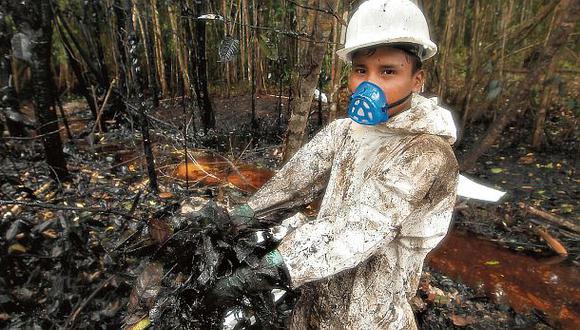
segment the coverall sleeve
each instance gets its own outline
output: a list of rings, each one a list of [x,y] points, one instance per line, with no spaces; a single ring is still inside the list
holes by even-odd
[[[250,206],[260,218],[274,211],[282,209],[288,209],[305,205],[314,200],[325,188],[328,180],[336,147],[341,141],[342,133],[346,128],[346,122],[342,120],[337,120],[328,125],[318,133],[305,145],[277,172],[275,176],[264,185],[248,202]]]
[[[404,224],[405,220],[414,210],[418,208],[435,180],[446,180],[455,178],[438,177],[444,166],[450,166],[448,156],[440,150],[427,148],[419,140],[397,156],[388,168],[382,168],[368,178],[357,196],[350,200],[346,200],[334,217],[320,218],[301,226],[284,238],[278,248],[283,257],[291,277],[292,287],[298,287],[305,283],[321,279],[354,267],[365,260],[381,247],[392,241]]]

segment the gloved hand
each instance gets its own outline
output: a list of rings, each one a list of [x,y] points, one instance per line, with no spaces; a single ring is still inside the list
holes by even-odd
[[[255,227],[259,224],[257,219],[255,218],[255,214],[252,208],[247,204],[243,204],[234,208],[230,214],[230,218],[231,226],[234,236],[236,236],[241,232],[251,227]]]
[[[233,274],[218,281],[209,295],[210,303],[219,306],[231,303],[240,298],[246,293],[252,294],[261,291],[268,291],[278,287],[285,287],[289,286],[290,278],[282,257],[278,250],[272,250],[259,260],[258,264],[254,267],[243,267],[236,270]]]

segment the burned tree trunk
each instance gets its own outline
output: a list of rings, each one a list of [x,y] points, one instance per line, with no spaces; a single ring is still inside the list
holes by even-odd
[[[159,86],[157,82],[158,73],[157,66],[158,61],[156,55],[153,44],[154,40],[149,30],[148,15],[147,6],[146,8],[146,16],[144,20],[143,33],[147,38],[146,43],[147,47],[146,51],[150,60],[149,81],[149,87],[152,100],[154,107],[159,107]]]
[[[146,158],[148,175],[150,180],[149,185],[152,192],[156,194],[158,193],[158,186],[151,141],[149,131],[149,125],[146,110],[146,106],[144,92],[144,80],[142,74],[142,68],[140,67],[140,63],[138,51],[139,47],[139,40],[131,17],[128,17],[127,21],[130,63],[131,76],[133,77],[133,83],[131,87],[132,94],[138,103],[138,112],[143,143],[144,153]]]
[[[153,33],[155,56],[155,64],[159,78],[161,89],[162,95],[168,95],[168,88],[166,80],[165,68],[164,61],[164,56],[162,43],[162,39],[161,26],[159,20],[159,15],[157,7],[157,0],[150,0],[151,17],[152,21],[153,29],[154,33]]]
[[[195,84],[198,88],[196,92],[201,112],[201,119],[204,129],[207,130],[215,127],[215,117],[209,96],[207,77],[206,42],[205,31],[206,23],[202,20],[197,20],[195,24],[195,42],[196,71]],[[196,16],[202,15],[205,7],[205,1],[199,0],[195,0],[195,10]]]
[[[4,2],[3,5],[7,4],[14,21],[22,37],[23,42],[20,57],[30,65],[33,88],[35,111],[35,115],[37,119],[37,131],[43,142],[46,160],[51,169],[50,175],[57,180],[63,180],[68,178],[68,173],[62,147],[62,143],[59,133],[59,127],[55,109],[55,89],[51,67],[52,25],[54,16],[51,7],[50,0],[22,0]]]
[[[126,40],[125,36],[126,34],[124,30],[126,25],[127,13],[129,9],[125,6],[125,2],[120,0],[114,0],[114,11],[116,19],[116,30],[117,34],[116,38],[118,59],[117,58],[118,66],[118,85],[120,89],[121,94],[126,93],[127,89],[127,83],[126,85],[127,77],[127,58],[125,46],[124,47]]]
[[[11,47],[10,42],[10,34],[4,18],[0,18],[0,114],[3,114],[6,122],[6,125],[11,136],[26,136],[22,114],[20,110],[15,88],[13,87],[12,78],[11,60],[10,51]]]
[[[333,16],[317,11],[309,11],[308,16],[307,27],[317,42],[310,42],[303,45],[303,55],[300,57],[299,70],[297,106],[292,112],[288,125],[288,129],[286,139],[284,145],[284,160],[288,160],[303,144],[314,91],[317,85],[321,69],[323,59],[326,52],[327,46],[326,42],[329,38],[332,28]],[[338,4],[337,0],[323,2],[323,1],[310,0],[307,5],[311,8],[315,8],[326,3],[328,7],[323,9],[328,9],[335,13]]]

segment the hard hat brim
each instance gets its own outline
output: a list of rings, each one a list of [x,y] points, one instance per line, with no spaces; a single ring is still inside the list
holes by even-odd
[[[391,39],[388,43],[383,40],[365,43],[351,47],[346,47],[337,51],[336,53],[338,57],[347,63],[351,63],[353,53],[359,50],[376,46],[383,45],[388,46],[388,45],[404,43],[416,44],[424,48],[424,53],[421,57],[421,61],[424,61],[434,56],[437,52],[437,46],[432,42],[428,42],[424,41],[420,42],[413,38],[399,38],[395,39]]]

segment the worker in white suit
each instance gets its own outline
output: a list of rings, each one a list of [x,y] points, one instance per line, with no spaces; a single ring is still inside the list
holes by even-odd
[[[254,224],[270,213],[306,205],[323,194],[320,210],[316,218],[299,221],[274,251],[267,254],[258,264],[239,269],[234,274],[219,281],[214,292],[216,296],[232,297],[256,290],[269,289],[282,284],[301,290],[301,295],[289,321],[291,329],[415,329],[416,325],[409,301],[416,291],[425,257],[445,236],[449,228],[456,196],[458,165],[451,146],[456,140],[456,129],[449,111],[438,106],[436,102],[418,95],[426,78],[421,64],[436,53],[438,47],[431,41],[425,18],[419,8],[409,0],[367,0],[355,11],[348,24],[345,47],[337,53],[340,58],[352,64],[348,85],[352,95],[347,111],[348,118],[333,121],[302,148],[246,204],[236,208],[234,219],[240,226]]]

